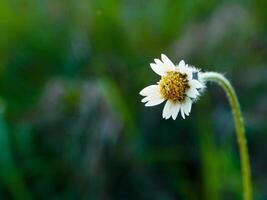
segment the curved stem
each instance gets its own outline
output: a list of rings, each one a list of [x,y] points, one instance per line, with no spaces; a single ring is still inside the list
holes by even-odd
[[[251,200],[252,198],[251,176],[250,171],[250,167],[248,151],[246,141],[244,124],[241,112],[239,103],[234,89],[228,80],[221,74],[214,72],[205,72],[207,73],[203,73],[199,74],[199,79],[203,81],[204,82],[211,81],[209,82],[214,82],[218,84],[223,88],[227,95],[231,106],[235,125],[239,149],[240,152],[241,166],[243,181],[243,188],[244,200]]]

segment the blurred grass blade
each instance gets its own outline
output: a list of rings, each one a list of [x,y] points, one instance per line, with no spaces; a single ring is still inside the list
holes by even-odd
[[[137,137],[138,136],[138,132],[136,129],[135,124],[134,115],[133,111],[130,110],[126,103],[126,101],[119,87],[116,83],[116,82],[111,79],[107,77],[99,79],[98,83],[102,92],[108,101],[107,101],[114,112],[118,115],[120,119],[124,124],[124,125],[127,130],[126,134],[129,138],[133,139]]]
[[[0,145],[1,149],[0,154],[0,180],[3,184],[9,191],[11,193],[12,199],[20,200],[21,199],[32,199],[30,194],[25,185],[22,179],[22,177],[16,166],[13,158],[12,155],[9,136],[6,121],[5,123],[4,112],[4,106],[2,102],[0,102]]]

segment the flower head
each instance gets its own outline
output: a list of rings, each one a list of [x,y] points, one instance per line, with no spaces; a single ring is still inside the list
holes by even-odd
[[[199,70],[189,66],[182,60],[175,66],[169,59],[165,54],[161,54],[161,59],[154,59],[155,63],[149,64],[154,72],[161,76],[160,81],[155,85],[151,85],[147,87],[140,91],[140,95],[144,96],[141,102],[145,103],[145,106],[154,106],[160,104],[166,100],[162,115],[164,119],[168,119],[171,117],[175,120],[180,110],[180,112],[182,117],[185,119],[185,115],[190,115],[192,103],[200,96],[199,89],[204,88],[204,84],[197,79],[197,77]]]

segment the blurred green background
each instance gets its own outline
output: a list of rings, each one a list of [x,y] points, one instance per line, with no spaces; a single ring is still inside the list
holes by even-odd
[[[171,200],[175,199],[196,200],[242,199],[242,190],[239,157],[230,108],[224,93],[217,85],[209,85],[208,89],[193,107],[191,115],[185,121],[180,117],[176,120],[163,120],[161,116],[163,105],[151,108],[145,108],[140,101],[139,91],[146,86],[158,81],[159,77],[150,70],[149,63],[164,53],[177,64],[181,59],[206,71],[212,70],[224,73],[232,82],[237,92],[244,115],[252,168],[254,200],[267,200],[267,146],[265,142],[267,136],[267,1],[261,0],[210,1],[192,0],[176,1],[170,0],[0,0],[0,199],[35,199],[70,200],[74,199],[113,200],[139,199],[150,200]]]

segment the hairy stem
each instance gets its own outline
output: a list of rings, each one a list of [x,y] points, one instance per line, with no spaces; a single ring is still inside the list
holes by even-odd
[[[246,142],[245,131],[244,124],[241,112],[239,103],[234,89],[228,80],[221,74],[214,72],[205,72],[207,73],[203,73],[199,74],[199,79],[203,81],[204,82],[208,82],[208,81],[217,83],[218,84],[223,88],[227,95],[231,106],[235,125],[238,144],[240,153],[241,165],[243,184],[243,190],[244,200],[251,200],[252,198],[251,176],[249,159],[248,150]]]

